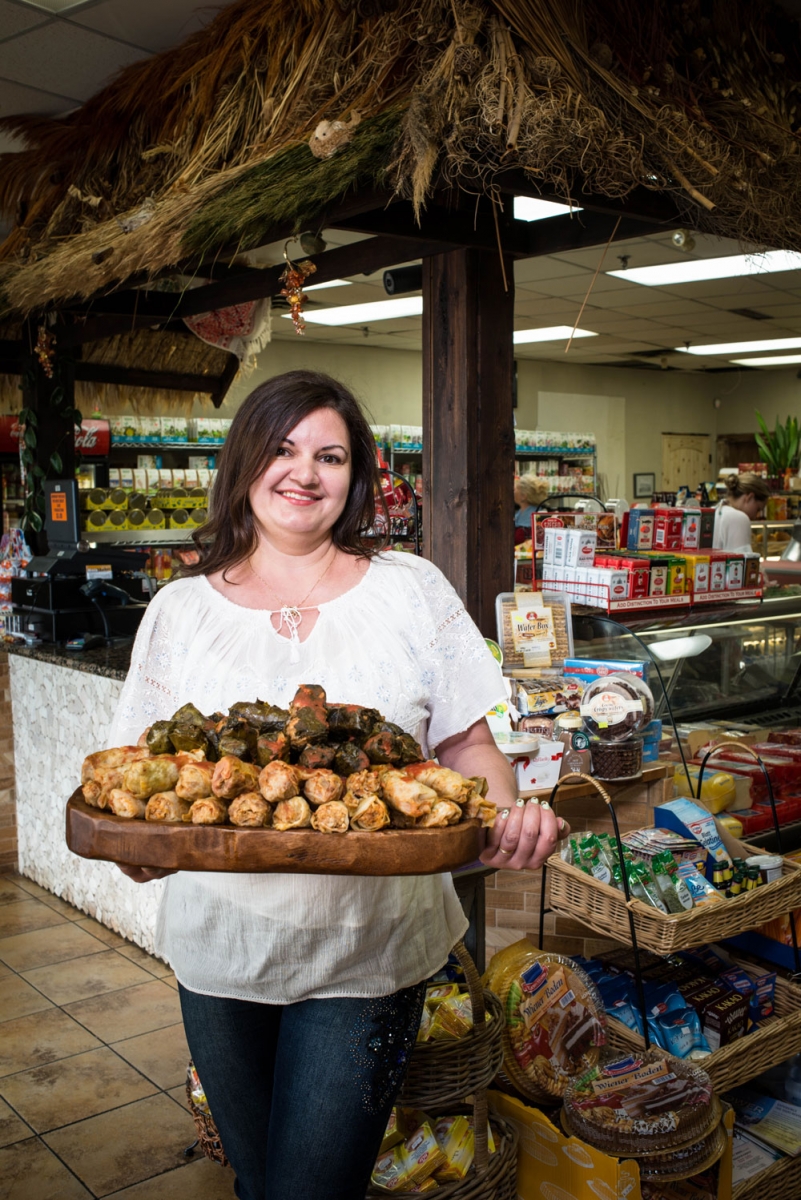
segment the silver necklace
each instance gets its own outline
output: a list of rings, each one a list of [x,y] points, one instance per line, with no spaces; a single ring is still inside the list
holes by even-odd
[[[299,656],[299,646],[298,629],[302,621],[302,613],[318,606],[314,605],[303,608],[305,603],[323,580],[327,574],[336,558],[335,552],[323,571],[300,601],[296,604],[291,604],[283,599],[255,568],[251,558],[247,561],[253,575],[267,588],[267,590],[281,602],[278,631],[285,625],[287,629],[291,646],[291,661],[297,661]]]

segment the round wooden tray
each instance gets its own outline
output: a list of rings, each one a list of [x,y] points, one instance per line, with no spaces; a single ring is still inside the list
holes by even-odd
[[[480,821],[472,820],[444,828],[325,834],[312,830],[281,831],[227,826],[164,824],[124,818],[86,805],[78,788],[67,803],[66,838],[70,850],[81,857],[114,861],[126,865],[196,871],[350,874],[367,876],[432,874],[446,871],[476,860],[481,850]]]

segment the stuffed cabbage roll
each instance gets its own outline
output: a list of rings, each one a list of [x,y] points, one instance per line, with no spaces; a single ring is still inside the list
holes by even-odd
[[[224,756],[216,763],[212,777],[211,790],[214,796],[223,800],[230,801],[243,792],[254,790],[258,785],[259,774],[257,767],[250,763],[245,762],[235,756]]]
[[[180,769],[178,780],[175,786],[176,795],[182,800],[191,801],[212,795],[212,779],[217,764],[207,761],[203,761],[184,764]]]
[[[284,831],[299,828],[305,828],[311,826],[311,810],[306,800],[298,795],[288,799],[281,800],[276,806],[273,813],[273,829]]]
[[[409,766],[404,770],[407,775],[435,790],[440,797],[459,803],[465,803],[468,797],[474,789],[473,780],[462,776],[457,772],[451,769],[430,761]]]
[[[147,746],[137,746],[118,747],[96,752],[87,756],[82,764],[81,782],[85,783],[94,778],[94,772],[97,768],[126,766],[125,765],[151,756]]]
[[[439,799],[433,804],[431,812],[423,816],[416,821],[416,826],[429,828],[436,827],[443,827],[458,823],[462,816],[462,809],[456,802],[445,799]]]
[[[143,759],[132,763],[125,767],[123,774],[123,788],[139,799],[146,800],[157,792],[173,790],[179,776],[179,766],[173,755]]]
[[[124,767],[101,767],[95,769],[93,782],[100,788],[95,807],[102,809],[107,809],[110,793],[113,788],[123,788]]]
[[[381,775],[381,795],[390,807],[412,818],[416,819],[430,812],[433,805],[439,798],[436,792],[431,788],[397,770],[388,770]]]
[[[288,764],[278,759],[264,766],[258,776],[258,789],[265,800],[271,803],[277,803],[297,796],[300,788],[300,782],[297,770]]]
[[[189,723],[202,725],[206,719],[205,717],[195,705],[191,703],[187,703],[172,714],[171,721],[178,723],[189,722]]]
[[[228,813],[228,818],[232,825],[242,827],[265,827],[271,825],[272,815],[272,809],[269,803],[256,791],[249,791],[239,795],[230,805]]]
[[[351,813],[350,822],[351,829],[361,831],[374,832],[390,824],[390,817],[386,804],[376,796],[369,796],[362,799],[356,810]]]
[[[377,710],[352,704],[333,705],[329,708],[328,719],[329,727],[332,739],[338,741],[344,741],[352,738],[363,742],[373,731],[374,727],[380,720],[380,715]]]
[[[100,807],[99,800],[101,793],[101,787],[99,783],[94,780],[91,780],[82,785],[81,791],[85,803],[93,807]]]
[[[196,824],[209,825],[225,824],[229,807],[226,801],[213,795],[208,797],[196,800],[191,805],[187,813],[183,818],[184,822]]]
[[[403,754],[403,746],[400,735],[390,731],[385,730],[373,734],[364,742],[363,747],[364,752],[368,757],[371,763],[380,764],[395,764],[399,763]]]
[[[327,769],[321,769],[313,772],[303,785],[303,792],[307,799],[314,805],[320,805],[340,800],[345,789],[344,783],[340,776]]]
[[[479,819],[483,827],[489,828],[493,827],[497,812],[496,805],[482,796],[477,792],[473,792],[462,809],[465,819]]]
[[[171,739],[170,733],[174,723],[170,721],[155,721],[146,732],[145,744],[153,755],[166,754],[172,754],[175,748]]]
[[[361,771],[350,774],[347,779],[347,789],[356,795],[365,796],[375,795],[379,793],[380,787],[380,775],[373,771],[366,769]]]
[[[352,816],[366,797],[356,794],[347,789],[342,795],[341,800],[345,805]]]
[[[347,833],[349,826],[349,815],[347,807],[340,801],[336,800],[320,804],[311,815],[311,825],[315,830],[325,833]]]
[[[146,805],[145,800],[135,796],[127,790],[118,788],[112,788],[109,794],[108,807],[115,815],[130,819],[141,819],[145,817]]]
[[[180,798],[175,791],[155,793],[147,802],[145,813],[145,819],[149,821],[165,823],[181,822],[189,811],[191,806],[188,800]]]
[[[289,740],[284,732],[277,731],[275,732],[265,732],[259,735],[256,746],[255,760],[261,767],[275,760],[284,760],[288,761],[290,752]]]

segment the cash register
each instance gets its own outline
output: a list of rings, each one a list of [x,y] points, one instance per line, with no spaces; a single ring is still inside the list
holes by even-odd
[[[146,607],[145,603],[134,597],[142,594],[144,568],[149,555],[140,549],[91,546],[80,528],[80,512],[78,488],[75,480],[44,481],[46,553],[29,560],[25,576],[12,579],[12,604],[23,634],[52,642],[62,642],[89,636],[107,641],[133,638]]]

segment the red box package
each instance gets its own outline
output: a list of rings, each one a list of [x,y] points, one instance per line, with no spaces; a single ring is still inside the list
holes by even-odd
[[[770,829],[773,824],[772,816],[769,809],[759,807],[741,810],[730,810],[726,815],[732,816],[741,823],[744,837]]]
[[[653,549],[667,551],[678,550],[682,549],[684,510],[676,508],[654,509],[654,520]]]
[[[772,759],[783,759],[801,764],[801,745],[787,745],[768,742],[754,744],[751,748],[763,758],[768,757]]]
[[[774,743],[801,747],[801,729],[791,729],[782,731],[773,731],[768,734],[768,743]]]
[[[649,588],[650,560],[642,558],[621,556],[613,561],[614,569],[627,571],[630,575],[629,598],[631,599],[649,596]]]
[[[793,798],[784,798],[775,800],[776,815],[780,825],[786,825],[801,820],[801,795]],[[769,819],[769,825],[772,826],[773,821],[771,808],[769,802],[762,802],[751,811],[765,812]]]

